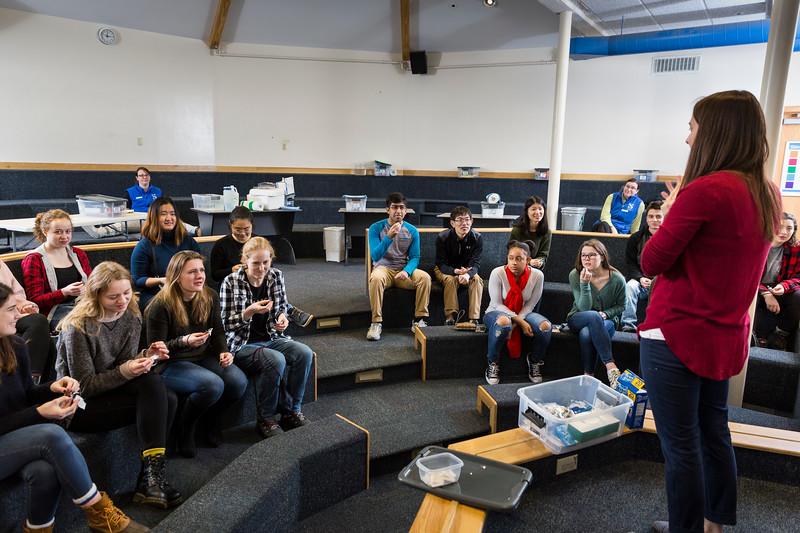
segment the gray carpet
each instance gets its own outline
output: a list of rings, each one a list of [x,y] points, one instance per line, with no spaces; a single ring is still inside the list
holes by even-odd
[[[479,415],[475,410],[475,397],[479,379],[457,379],[424,383],[420,382],[410,382],[385,385],[364,390],[358,389],[327,395],[320,401],[304,406],[304,414],[313,420],[339,413],[368,430],[371,436],[371,455],[373,459],[419,448],[425,445],[460,440],[488,432],[488,419]]]
[[[303,336],[300,340],[314,350],[318,356],[318,379],[358,372],[370,369],[402,365],[421,361],[420,352],[414,350],[412,334],[409,329],[395,330],[384,330],[380,341],[374,342],[366,340],[366,328],[357,330],[339,331],[332,333]]]
[[[366,289],[366,279],[364,260],[355,261],[347,264],[331,262],[327,262],[322,259],[298,259],[296,265],[278,264],[274,265],[285,274],[287,297],[292,304],[319,317],[332,316],[369,311],[369,300]],[[319,290],[324,286],[328,290]],[[332,286],[336,290],[329,290]]]

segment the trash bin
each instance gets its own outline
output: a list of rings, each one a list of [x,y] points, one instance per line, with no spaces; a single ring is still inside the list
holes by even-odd
[[[586,211],[586,207],[561,207],[561,229],[569,231],[582,231]]]
[[[333,262],[340,262],[344,261],[345,252],[344,239],[344,227],[324,227],[324,248],[326,252],[326,261]]]

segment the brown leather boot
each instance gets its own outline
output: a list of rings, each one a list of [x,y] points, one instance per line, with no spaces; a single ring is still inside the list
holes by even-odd
[[[117,508],[105,492],[101,492],[101,499],[93,505],[82,508],[86,515],[89,528],[94,532],[105,533],[118,533],[122,532],[131,533],[143,533],[151,530],[127,517],[119,508]]]
[[[53,533],[54,525],[51,525],[47,527],[39,528],[34,529],[27,526],[27,521],[22,528],[23,533]]]

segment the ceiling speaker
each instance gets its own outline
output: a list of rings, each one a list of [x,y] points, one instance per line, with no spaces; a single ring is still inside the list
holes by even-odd
[[[410,61],[412,74],[427,74],[427,57],[425,51],[410,52]]]

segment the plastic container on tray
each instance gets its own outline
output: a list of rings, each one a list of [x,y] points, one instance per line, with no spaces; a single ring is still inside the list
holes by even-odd
[[[612,389],[595,378],[583,375],[548,382],[521,388],[517,392],[520,399],[518,421],[519,427],[538,437],[549,450],[555,454],[566,453],[615,438],[622,434],[626,418],[633,403],[630,398]],[[543,407],[543,404],[552,403],[567,406],[576,401],[585,403],[592,406],[591,410],[572,415],[566,418],[560,418]]]
[[[80,215],[107,217],[122,216],[126,210],[126,199],[99,194],[95,195],[79,195],[76,197]]]
[[[223,196],[219,194],[192,194],[193,206],[195,209],[210,210],[224,210],[224,203]]]
[[[342,197],[345,201],[345,211],[351,211],[362,212],[366,211],[367,205],[367,195],[343,195]]]
[[[445,452],[422,457],[417,460],[417,464],[420,479],[427,485],[431,487],[438,487],[457,482],[460,476],[461,470],[464,464],[462,460],[453,454]]]

